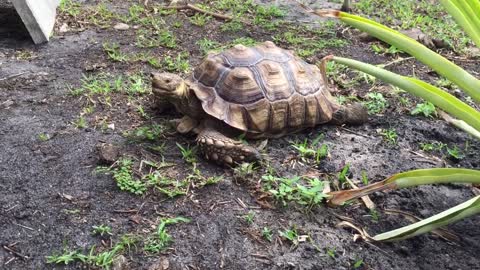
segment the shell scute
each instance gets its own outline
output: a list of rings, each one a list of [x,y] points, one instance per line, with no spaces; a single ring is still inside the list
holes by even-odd
[[[252,70],[246,67],[235,67],[234,69],[230,70],[223,80],[217,84],[217,88],[216,88],[218,95],[226,101],[238,104],[247,104],[255,102],[260,100],[264,98],[263,94]]]
[[[291,83],[285,70],[281,64],[273,61],[268,60],[264,60],[257,65],[259,71],[260,77],[259,83],[264,87],[264,93],[268,100],[273,101],[283,99],[287,99],[295,93],[295,89],[291,87]]]
[[[292,129],[296,129],[302,127],[305,121],[305,98],[298,94],[296,94],[290,98],[288,103],[289,107],[288,120],[288,127]]]
[[[270,111],[269,100],[263,99],[258,102],[253,104],[246,105],[244,106],[247,116],[247,125],[249,130],[256,130],[260,132],[267,132],[269,127]]]
[[[288,101],[286,100],[278,100],[280,101],[272,102],[271,105],[270,128],[272,133],[276,133],[280,132],[285,129],[288,125],[288,120],[289,108]]]

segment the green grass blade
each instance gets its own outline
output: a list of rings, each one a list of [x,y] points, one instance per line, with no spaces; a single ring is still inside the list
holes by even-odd
[[[462,89],[466,91],[475,101],[480,102],[480,81],[472,75],[460,67],[411,38],[383,25],[362,17],[338,11],[329,11],[321,10],[314,12],[321,16],[337,17],[344,22],[369,34],[404,51],[413,56],[440,74],[456,84]]]
[[[469,125],[478,131],[480,131],[480,113],[467,104],[450,94],[434,86],[414,78],[405,77],[375,66],[373,65],[350,59],[339,57],[330,57],[334,61],[369,74],[398,87],[410,93],[420,97],[432,103],[443,110],[456,117],[464,121]]]
[[[446,8],[448,12],[470,37],[479,48],[480,46],[480,1],[476,0],[440,0],[441,4]]]
[[[377,241],[397,241],[402,240],[426,233],[441,227],[471,216],[480,213],[480,196],[477,196],[463,203],[431,217],[407,226],[384,233],[374,236],[373,239]]]

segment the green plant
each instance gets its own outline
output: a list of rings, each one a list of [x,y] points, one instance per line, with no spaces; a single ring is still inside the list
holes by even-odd
[[[427,100],[436,106],[459,118],[460,120],[453,119],[448,121],[467,132],[480,139],[480,113],[472,107],[450,94],[432,85],[415,78],[405,77],[375,66],[349,59],[338,57],[327,57],[325,60],[329,59],[350,66],[377,77],[400,88]],[[437,54],[415,41],[397,32],[379,24],[357,16],[343,13],[327,12],[327,16],[338,16],[343,20],[363,30],[369,31],[369,33],[387,42],[392,43],[413,55],[452,81],[456,83],[476,100],[480,102],[480,81],[467,72],[441,56]],[[479,1],[477,0],[468,0],[471,1]]]
[[[236,178],[244,180],[253,174],[255,170],[255,166],[254,168],[255,163],[249,163],[245,162],[237,166],[233,169],[234,175]]]
[[[420,143],[420,148],[424,151],[441,151],[446,145],[440,142],[433,142],[431,143]]]
[[[131,159],[126,158],[122,158],[117,161],[117,167],[113,171],[113,177],[116,182],[118,187],[122,190],[127,191],[136,195],[140,195],[146,192],[146,185],[142,182],[134,179],[132,170],[133,162]]]
[[[342,184],[348,183],[347,182],[347,175],[349,174],[350,170],[350,165],[348,162],[342,169],[339,174],[338,177],[339,182]]]
[[[129,21],[132,22],[138,22],[138,21],[141,17],[143,14],[145,10],[144,6],[137,4],[132,4],[128,9]]]
[[[298,176],[290,178],[277,177],[272,175],[265,175],[261,177],[264,184],[264,189],[273,195],[273,197],[285,206],[289,201],[293,201],[308,208],[310,208],[321,203],[326,196],[323,192],[325,183],[316,178],[303,178]]]
[[[395,129],[391,128],[390,129],[382,130],[380,133],[385,141],[386,142],[390,145],[396,145],[397,143],[398,136]]]
[[[250,211],[249,213],[243,216],[244,219],[248,225],[252,225],[254,221],[255,213],[256,212]]]
[[[91,7],[89,10],[91,12],[86,12],[87,18],[88,21],[93,24],[101,28],[106,28],[110,27],[111,21],[116,17],[114,12],[103,2],[101,2],[96,5]]]
[[[449,156],[453,158],[453,159],[460,160],[464,158],[464,155],[459,148],[455,145],[454,144],[453,148],[445,147],[447,148],[447,152]]]
[[[86,256],[81,253],[78,251],[69,251],[65,250],[64,253],[59,254],[55,254],[48,256],[46,256],[47,262],[48,263],[63,264],[68,265],[68,264],[77,260],[84,262],[86,261]]]
[[[111,231],[112,231],[111,227],[107,226],[102,224],[103,225],[93,226],[92,227],[92,234],[94,235],[98,235],[102,236],[107,235],[112,235]]]
[[[267,30],[272,30],[276,29],[279,24],[279,21],[275,20],[277,18],[281,18],[285,16],[286,12],[275,5],[256,5],[255,7],[255,11],[254,24],[258,25],[266,29]]]
[[[115,258],[118,256],[137,241],[137,239],[129,235],[125,235],[121,237],[120,241],[114,244],[111,248],[99,253],[95,254],[96,250],[95,246],[91,246],[89,253],[86,255],[79,251],[72,251],[64,250],[64,252],[60,254],[54,254],[46,257],[47,263],[64,264],[66,265],[72,262],[77,261],[87,264],[91,266],[95,266],[100,267],[104,269],[110,269],[113,263]]]
[[[372,221],[376,222],[380,221],[379,220],[380,215],[376,209],[370,209],[370,214]]]
[[[267,241],[271,242],[272,240],[273,233],[272,233],[271,229],[267,228],[269,227],[264,227],[261,232],[263,239],[264,237]]]
[[[244,25],[240,20],[235,19],[233,20],[225,23],[220,26],[221,31],[228,32],[234,32],[243,29]]]
[[[130,60],[128,55],[121,52],[119,44],[115,43],[110,44],[112,43],[105,42],[104,44],[103,42],[103,48],[106,53],[107,53],[108,57],[114,61],[121,62],[127,62]]]
[[[402,52],[402,51],[398,49],[394,46],[390,46],[389,48],[386,48],[381,45],[376,44],[372,44],[371,47],[375,53],[380,54],[396,54]]]
[[[188,53],[183,52],[179,54],[174,58],[168,55],[163,59],[162,63],[162,67],[166,69],[167,71],[172,72],[181,72],[185,73],[189,71],[190,67],[188,60]]]
[[[426,103],[421,103],[417,104],[415,109],[411,111],[411,114],[414,115],[422,114],[426,117],[432,117],[434,114],[436,117],[436,111],[435,107],[432,103],[428,102],[424,102]]]
[[[163,47],[173,49],[177,47],[177,41],[175,35],[171,31],[163,29],[159,30],[155,30],[155,31],[141,28],[137,32],[136,37],[136,41],[135,46],[142,48],[148,48]]]
[[[388,105],[388,103],[381,93],[369,93],[366,95],[367,99],[367,101],[363,103],[367,109],[369,114],[371,115],[383,112],[386,108]]]
[[[297,150],[300,156],[301,160],[305,162],[309,159],[313,158],[318,165],[322,159],[326,158],[329,154],[329,149],[327,144],[323,144],[318,148],[319,141],[323,139],[324,135],[320,133],[310,144],[306,138],[303,142],[296,142],[292,144],[292,147]]]
[[[50,137],[47,133],[42,133],[38,134],[38,139],[43,142],[47,141],[51,138]]]
[[[80,8],[81,4],[79,2],[71,0],[61,0],[59,6],[59,10],[61,13],[65,13],[73,17],[75,17],[80,14],[81,10]]]
[[[138,105],[137,108],[138,113],[145,119],[149,119],[150,117],[145,111],[143,106],[142,105]]]
[[[197,149],[196,147],[188,147],[190,146],[184,147],[178,143],[176,143],[177,146],[180,150],[182,157],[183,160],[188,163],[194,165],[197,161],[196,155]]]
[[[205,15],[206,14],[196,13],[195,15],[189,18],[189,21],[194,25],[202,27],[211,19],[211,16]]]
[[[175,218],[170,218],[162,219],[157,227],[156,232],[149,237],[146,242],[144,246],[144,251],[152,253],[157,253],[167,248],[173,240],[170,234],[167,233],[166,226],[179,223],[188,223],[192,220],[182,217],[177,217]]]
[[[70,90],[71,95],[75,96],[86,95],[90,98],[94,95],[103,95],[104,103],[109,104],[110,94],[116,92],[122,92],[131,95],[141,95],[150,93],[151,89],[150,85],[146,81],[143,75],[139,73],[131,75],[127,77],[121,75],[117,76],[105,73],[100,73],[95,75],[83,76],[80,87]],[[93,111],[93,108],[89,109]],[[86,113],[90,113],[87,110]]]
[[[197,41],[196,44],[199,45],[200,49],[204,55],[205,55],[209,52],[220,47],[220,43],[216,41],[205,38],[204,38]]]
[[[292,227],[294,228],[283,230],[285,231],[279,231],[279,235],[290,242],[292,244],[296,246],[299,242],[298,241],[298,233],[295,227]]]
[[[74,126],[78,129],[83,129],[87,127],[87,123],[86,119],[82,116],[79,116],[73,123]]]
[[[220,49],[223,49],[228,48],[238,44],[241,44],[248,47],[257,45],[259,42],[256,40],[252,38],[248,37],[242,37],[234,39],[225,46]]]
[[[334,259],[335,259],[336,255],[336,250],[333,248],[328,248],[326,251],[327,255]]]
[[[480,102],[480,80],[460,67],[416,41],[398,32],[383,25],[365,18],[338,11],[323,11],[315,11],[317,15],[334,17],[404,51],[430,67],[438,73],[457,85],[469,95],[476,102]],[[457,118],[455,119],[446,114],[441,114],[445,120],[480,139],[480,112],[452,95],[430,84],[415,78],[401,76],[378,67],[350,59],[330,56],[326,58],[349,66],[379,78],[406,91],[422,98]],[[409,171],[392,176],[381,183],[376,183],[354,191],[334,193],[329,202],[342,203],[348,199],[357,198],[382,189],[401,188],[425,184],[453,182],[480,183],[480,171],[464,169],[430,169]],[[470,200],[429,218],[395,230],[374,236],[373,239],[377,241],[389,241],[400,240],[422,234],[472,215],[480,213],[480,196],[476,196]],[[470,37],[479,48],[480,46],[480,13],[473,11],[480,9],[480,0],[440,0],[443,6],[447,10]]]
[[[365,185],[368,185],[369,183],[369,182],[366,171],[363,171],[362,169],[361,175],[362,179],[362,183]]]
[[[394,25],[400,29],[409,30],[414,28],[421,29],[424,34],[431,37],[435,36],[437,40],[441,40],[447,47],[464,50],[471,42],[465,35],[457,25],[455,25],[455,21],[450,17],[445,15],[445,11],[442,5],[432,5],[431,2],[423,1],[412,2],[399,0],[392,0],[388,1],[382,0],[360,0],[355,3],[355,11],[373,16],[382,23]],[[383,9],[374,9],[381,5]],[[420,10],[423,12],[418,12]]]
[[[365,262],[361,259],[358,259],[354,262],[353,267],[355,269],[357,269],[361,267],[364,263]]]
[[[165,195],[171,198],[181,195],[185,195],[188,190],[188,183],[187,179],[176,179],[164,176],[158,171],[156,170],[144,176],[143,178],[146,182],[148,186],[154,186],[156,190]],[[162,167],[157,167],[158,170]],[[148,164],[148,162],[144,162]]]
[[[157,141],[158,139],[162,137],[166,130],[166,127],[162,125],[154,124],[152,125],[151,125],[139,127],[129,132],[124,133],[124,136],[128,137],[130,140],[137,141],[147,140],[150,141]]]

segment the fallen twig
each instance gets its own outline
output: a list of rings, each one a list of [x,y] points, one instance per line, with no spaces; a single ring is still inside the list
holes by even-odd
[[[375,137],[373,137],[359,133],[357,132],[344,127],[341,127],[339,128],[350,133],[363,137],[371,139],[373,138]]]
[[[375,209],[375,205],[368,195],[361,197],[362,200],[367,208],[371,210],[371,209]],[[353,189],[358,189],[358,185],[357,187],[348,177],[345,177],[346,180]]]
[[[6,77],[2,78],[0,78],[0,81],[8,80],[22,75],[28,72],[21,72],[21,73],[10,75]]]
[[[186,5],[176,6],[165,6],[161,8],[164,9],[171,9],[180,10],[189,9],[194,11],[197,12],[212,16],[216,18],[221,19],[227,21],[233,20],[233,17],[231,16],[218,13],[205,10],[198,7],[194,5],[187,3]]]
[[[425,159],[428,163],[435,165],[438,165],[439,162],[443,162],[442,163],[445,167],[445,161],[442,160],[436,157],[432,156],[430,157],[414,151],[413,150],[409,150],[409,152],[420,157]]]
[[[113,210],[114,213],[138,213],[139,210],[135,209],[130,209],[126,210]]]
[[[3,248],[14,255],[23,259],[23,260],[27,260],[28,258],[28,256],[26,256],[16,251],[9,247],[10,246],[3,245]]]
[[[29,230],[34,231],[36,230],[32,228],[27,226],[16,223],[13,223],[13,224]]]

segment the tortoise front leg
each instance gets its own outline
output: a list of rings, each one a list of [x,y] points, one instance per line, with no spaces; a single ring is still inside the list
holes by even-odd
[[[215,130],[207,127],[200,132],[197,138],[197,143],[202,153],[205,155],[206,159],[215,161],[220,164],[227,165],[232,165],[243,162],[250,162],[260,160],[260,153],[254,147],[244,144],[240,141],[234,140]]]

